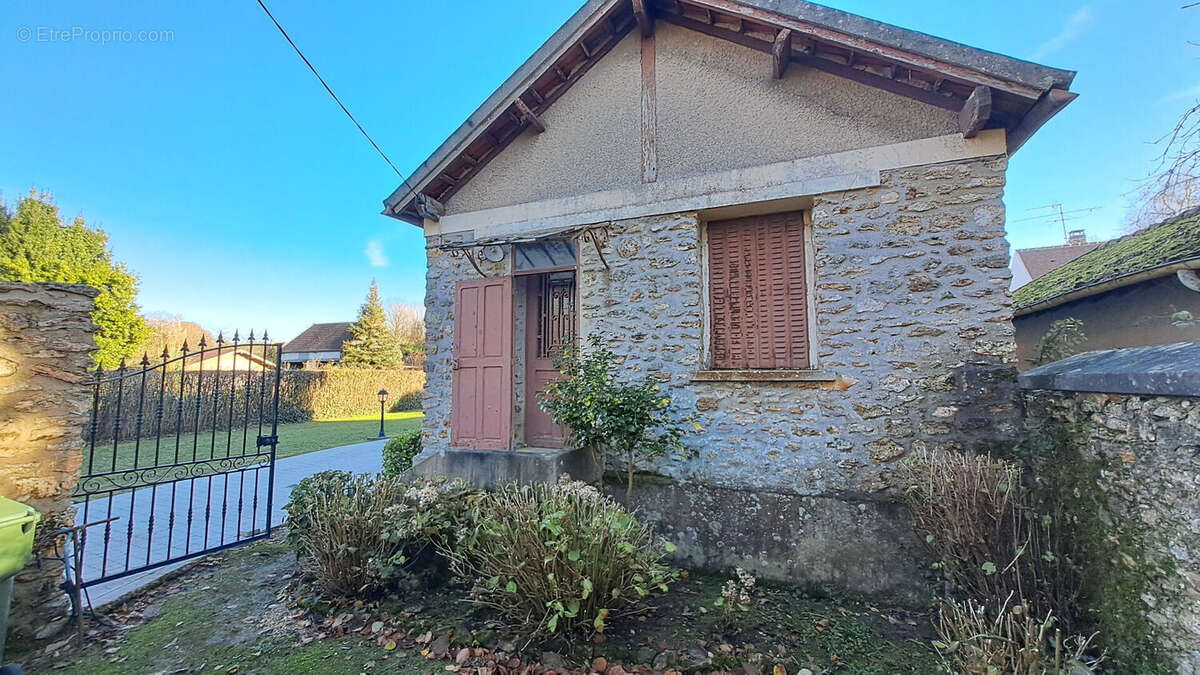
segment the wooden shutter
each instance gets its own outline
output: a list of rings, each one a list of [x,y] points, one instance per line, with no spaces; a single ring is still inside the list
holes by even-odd
[[[453,447],[506,450],[511,446],[512,400],[513,325],[511,276],[458,282],[455,293],[452,378],[451,443]]]
[[[718,369],[803,369],[810,368],[808,326],[808,291],[802,211],[715,222],[708,224],[709,269],[712,367]]]

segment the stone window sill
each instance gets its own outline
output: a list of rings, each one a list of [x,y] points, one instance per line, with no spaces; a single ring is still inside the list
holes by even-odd
[[[818,370],[703,370],[692,373],[690,381],[697,382],[831,382],[837,379],[836,374],[830,371]]]

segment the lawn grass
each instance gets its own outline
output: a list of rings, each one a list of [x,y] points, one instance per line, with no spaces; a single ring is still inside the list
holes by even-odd
[[[375,416],[346,418],[279,425],[276,458],[283,458],[350,444],[379,439],[379,417]],[[158,445],[158,464],[222,457],[241,454],[242,450],[241,430],[236,428],[232,434],[222,431],[216,432],[216,439],[211,431],[197,434],[183,433],[178,436],[179,455],[176,461],[177,438],[174,434],[164,435]],[[117,445],[115,470],[125,470],[137,467],[155,466],[155,441],[151,438],[139,442],[129,441]],[[388,436],[420,429],[422,412],[388,412],[385,419],[385,432]],[[113,449],[110,444],[96,447],[95,462],[89,465],[90,449],[86,449],[82,471],[86,474],[113,470]],[[247,452],[252,454],[257,429],[250,429],[248,435]],[[269,433],[269,428],[264,428],[263,433]]]

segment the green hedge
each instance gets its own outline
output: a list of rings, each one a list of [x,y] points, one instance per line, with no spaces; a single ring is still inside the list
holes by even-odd
[[[420,410],[425,377],[423,370],[413,369],[384,370],[333,368],[317,370],[292,370],[283,372],[280,388],[281,410],[285,401],[291,406],[308,412],[313,421],[377,414],[379,409],[378,390],[385,389],[389,392],[388,411]]]
[[[158,432],[172,435],[181,425],[183,433],[195,428],[206,430],[216,429],[239,428],[248,416],[253,426],[260,417],[260,407],[270,413],[269,389],[273,384],[274,372],[203,373],[175,371],[146,373],[144,389],[140,375],[123,380],[119,412],[116,382],[102,382],[95,418],[95,439],[97,443],[110,442],[116,434],[120,440],[131,440],[138,436],[149,437]],[[289,423],[377,415],[379,410],[378,391],[385,388],[389,391],[388,406],[389,411],[420,410],[425,374],[419,369],[378,370],[333,368],[320,370],[283,370],[280,374],[279,423]],[[91,440],[93,426],[84,425],[84,440]]]

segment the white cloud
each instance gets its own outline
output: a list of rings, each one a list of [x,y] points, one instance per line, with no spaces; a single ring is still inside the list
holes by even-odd
[[[364,253],[372,267],[387,267],[389,264],[389,260],[379,240],[369,240],[365,249]]]
[[[1040,45],[1034,53],[1033,59],[1041,59],[1059,50],[1074,40],[1086,30],[1093,20],[1093,13],[1090,6],[1084,5],[1071,14],[1066,23],[1058,33]]]

